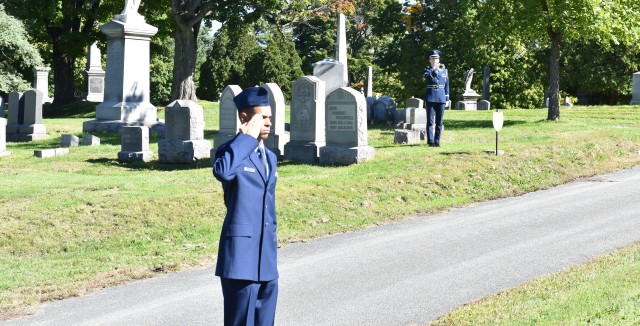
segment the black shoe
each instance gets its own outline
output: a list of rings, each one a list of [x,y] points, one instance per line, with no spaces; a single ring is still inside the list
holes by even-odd
[[[434,146],[436,147],[440,147],[440,143],[439,142],[435,142]]]
[[[433,143],[428,143],[428,146],[430,147],[434,147],[437,146]]]

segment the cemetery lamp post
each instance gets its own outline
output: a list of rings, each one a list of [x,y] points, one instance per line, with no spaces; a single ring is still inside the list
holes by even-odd
[[[502,129],[503,125],[504,118],[503,117],[503,112],[499,112],[496,108],[496,110],[493,114],[493,126],[496,131],[496,147],[495,152],[496,156],[499,154],[498,149],[499,131]]]

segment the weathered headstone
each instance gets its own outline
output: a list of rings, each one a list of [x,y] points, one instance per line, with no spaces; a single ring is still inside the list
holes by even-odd
[[[46,132],[46,128],[42,122],[42,103],[43,93],[37,90],[30,90],[23,93],[10,93],[10,100],[17,103],[13,104],[10,102],[9,123],[7,127],[7,140],[21,142],[45,139],[49,137]]]
[[[395,115],[394,123],[396,127],[404,128],[404,124],[408,124],[410,115],[409,114],[409,110],[407,109],[397,109]]]
[[[285,131],[285,102],[283,94],[279,86],[274,83],[267,83],[261,86],[266,89],[269,95],[272,116],[271,121],[272,125],[270,131],[269,137],[264,140],[264,145],[270,149],[280,158],[284,158],[284,145],[290,141],[290,133]]]
[[[425,129],[427,124],[427,113],[426,109],[420,108],[408,108],[409,114],[409,119],[407,129],[415,130],[418,129]]]
[[[368,66],[367,80],[367,84],[366,93],[365,92],[366,97],[372,97],[373,95],[372,87],[373,83],[373,75],[372,66]]]
[[[377,98],[373,105],[373,112],[375,119],[375,123],[393,123],[395,115],[396,107],[396,103],[391,97],[387,96],[382,96]]]
[[[33,88],[40,91],[43,95],[42,98],[42,102],[52,102],[53,99],[48,96],[49,88],[48,76],[51,68],[45,67],[33,67],[34,77]]]
[[[640,105],[640,72],[637,72],[633,74],[632,85],[632,99],[630,103],[632,105]]]
[[[6,128],[7,120],[3,118],[0,118],[0,157],[5,156],[11,154],[11,152],[6,151]]]
[[[159,161],[165,163],[191,163],[195,161],[210,156],[211,142],[204,139],[204,112],[203,108],[193,101],[187,100],[176,100],[167,106],[165,112],[165,126],[166,130],[165,139],[158,141],[158,149]]]
[[[215,153],[218,147],[235,137],[238,132],[240,125],[238,114],[238,110],[233,100],[233,98],[242,92],[242,89],[237,85],[227,85],[221,95],[219,102],[219,132],[214,137],[214,145],[210,153],[211,160],[215,160]]]
[[[474,68],[470,68],[465,74],[464,82],[465,90],[457,96],[459,100],[456,104],[455,109],[462,110],[477,110],[477,102],[480,97],[480,95],[475,91],[471,88],[471,84],[474,72]]]
[[[478,110],[490,110],[490,102],[487,100],[483,100],[485,99],[478,101]]]
[[[304,76],[293,82],[290,118],[290,140],[284,147],[284,153],[285,159],[297,162],[312,164],[318,161],[320,147],[325,146],[325,82],[314,76]]]
[[[482,96],[482,100],[490,101],[490,68],[487,64],[484,69],[483,74],[483,83]]]
[[[314,63],[313,68],[313,76],[325,82],[325,98],[334,90],[345,86],[343,78],[344,72],[346,68],[344,64],[336,60],[328,58],[321,61]]]
[[[320,164],[326,165],[337,164],[345,165],[365,162],[374,158],[375,152],[374,148],[368,145],[368,137],[366,117],[366,101],[363,95],[351,88],[344,87],[334,91],[327,97],[326,108],[326,146],[320,148]]]
[[[61,147],[76,147],[79,145],[80,141],[79,137],[76,136],[72,134],[62,134],[61,137]]]
[[[417,98],[413,97],[408,99],[405,102],[405,107],[408,108],[424,108],[424,100]]]
[[[118,154],[118,161],[122,162],[147,161],[151,160],[153,153],[149,151],[149,128],[145,126],[123,126],[121,129],[121,150]]]
[[[100,31],[108,36],[107,47],[106,72],[104,92],[104,101],[96,107],[96,119],[83,122],[83,132],[102,131],[114,132],[125,126],[142,126],[151,127],[158,123],[157,118],[157,108],[150,103],[150,38],[157,33],[157,28],[146,23],[143,17],[137,13],[137,6],[127,6],[120,15],[116,15],[113,20],[101,26]]]
[[[101,54],[96,41],[88,48],[88,58],[85,71],[83,73],[85,78],[84,83],[84,91],[83,98],[88,101],[95,102],[103,102],[104,98],[104,88],[105,72],[102,68],[101,59]]]
[[[55,148],[53,149],[35,150],[34,152],[34,156],[41,158],[54,157],[54,156],[65,155],[69,153],[69,149],[67,148]]]
[[[99,146],[100,144],[100,138],[96,136],[89,134],[86,133],[82,135],[82,145],[85,146]]]

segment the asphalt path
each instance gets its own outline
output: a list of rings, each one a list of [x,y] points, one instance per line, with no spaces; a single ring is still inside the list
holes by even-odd
[[[325,237],[304,243],[290,244],[279,250],[280,288],[276,325],[400,325],[425,324],[452,309],[463,304],[514,286],[538,276],[556,272],[628,244],[640,241],[640,166],[630,169],[591,178],[517,197],[485,202],[439,214],[421,215],[399,222],[359,231]],[[35,325],[222,325],[222,300],[219,280],[214,275],[213,266],[159,277],[103,290],[81,297],[44,304],[38,314],[0,323],[4,326]]]

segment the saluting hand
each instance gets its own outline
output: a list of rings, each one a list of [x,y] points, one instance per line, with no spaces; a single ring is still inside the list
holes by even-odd
[[[247,122],[243,123],[240,127],[240,132],[250,135],[255,138],[258,139],[259,136],[262,128],[263,128],[264,124],[264,120],[260,114],[254,114],[251,119]]]

